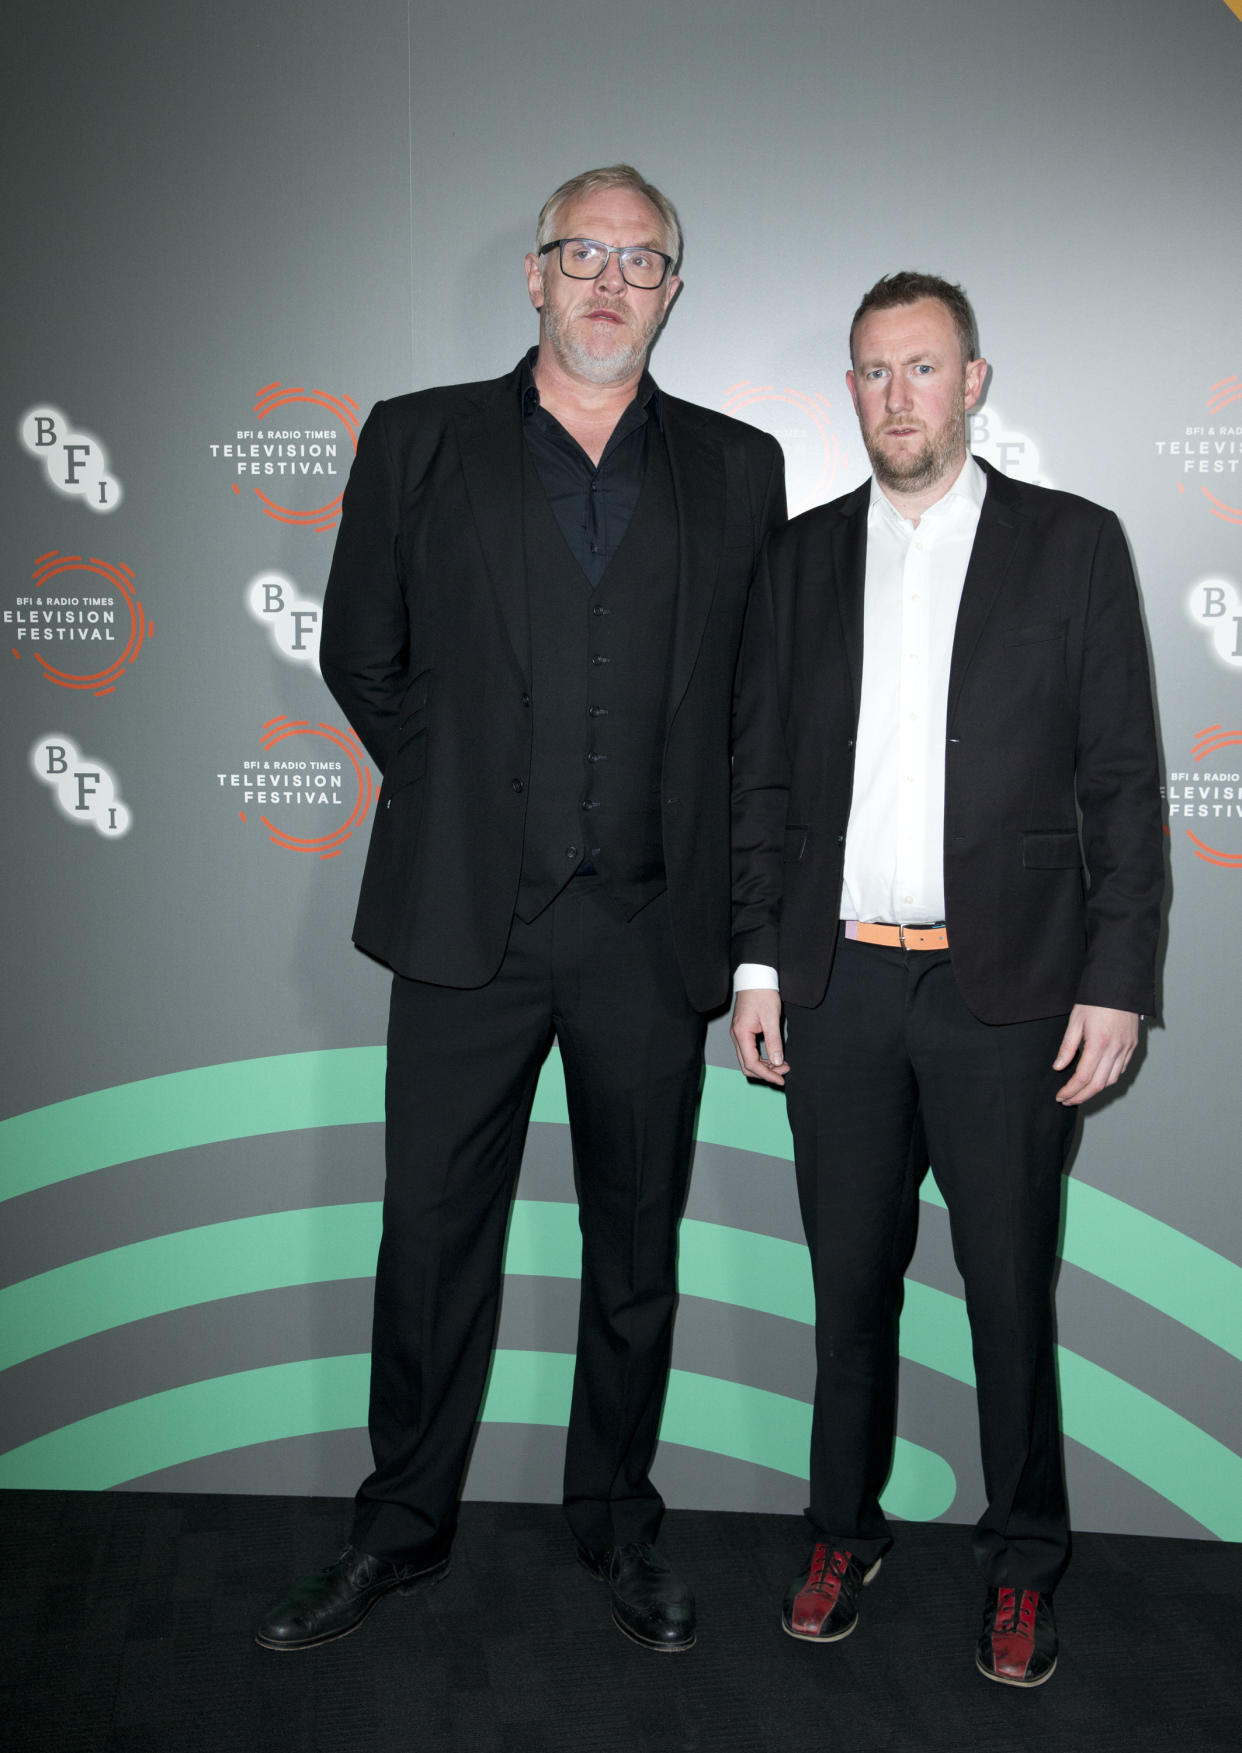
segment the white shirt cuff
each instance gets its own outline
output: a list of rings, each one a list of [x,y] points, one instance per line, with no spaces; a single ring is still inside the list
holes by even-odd
[[[780,990],[777,969],[763,964],[743,963],[738,966],[733,978],[733,989],[734,995],[743,990]]]

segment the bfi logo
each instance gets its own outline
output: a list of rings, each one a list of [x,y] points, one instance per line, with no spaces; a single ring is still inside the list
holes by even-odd
[[[119,839],[128,832],[132,822],[131,812],[121,798],[118,778],[105,763],[80,751],[72,738],[57,733],[38,738],[30,751],[30,765],[37,779],[49,787],[59,811],[73,822],[92,825],[105,839]]]
[[[23,445],[43,466],[49,485],[59,494],[78,499],[98,514],[116,511],[123,497],[121,483],[111,471],[106,450],[100,441],[91,434],[74,429],[69,417],[50,404],[30,408],[22,417],[18,428]]]
[[[1190,587],[1185,599],[1185,609],[1190,620],[1206,634],[1214,656],[1227,667],[1236,671],[1242,668],[1242,591],[1227,577],[1214,577],[1198,581]]]
[[[266,629],[278,655],[287,662],[306,665],[318,672],[322,604],[312,599],[302,597],[295,582],[280,572],[270,571],[255,576],[246,587],[246,605],[253,619]]]

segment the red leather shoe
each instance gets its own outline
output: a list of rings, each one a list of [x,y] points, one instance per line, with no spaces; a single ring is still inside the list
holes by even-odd
[[[1058,1642],[1050,1594],[1008,1586],[988,1590],[981,1635],[977,1647],[976,1662],[981,1674],[1000,1683],[1027,1688],[1039,1686],[1050,1678],[1057,1664]]]
[[[788,1635],[803,1640],[823,1643],[841,1640],[853,1631],[858,1621],[858,1599],[861,1591],[879,1571],[882,1560],[877,1559],[868,1567],[851,1552],[833,1548],[822,1541],[811,1546],[806,1566],[791,1582],[785,1596],[782,1611],[782,1627]]]

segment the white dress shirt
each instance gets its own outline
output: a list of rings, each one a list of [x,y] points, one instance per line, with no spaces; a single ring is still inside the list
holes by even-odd
[[[943,856],[945,741],[949,671],[959,603],[987,485],[983,472],[969,456],[948,491],[914,523],[899,512],[873,478],[868,516],[863,629],[863,669],[851,809],[846,836],[840,918],[901,924],[932,924],[944,919]],[[776,971],[761,964],[741,964],[734,977],[734,990],[778,987]]]

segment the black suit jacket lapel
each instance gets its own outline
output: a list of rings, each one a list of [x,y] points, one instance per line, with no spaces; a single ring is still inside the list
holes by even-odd
[[[946,722],[951,725],[962,685],[985,624],[1009,571],[1026,518],[1006,477],[982,462],[989,483],[980,516],[960,599],[951,659]]]
[[[728,507],[726,468],[720,445],[704,436],[696,420],[674,398],[664,397],[664,430],[677,508],[678,528],[678,585],[668,697],[668,712],[670,719],[681,702],[694,667],[715,592]]]
[[[489,387],[478,408],[459,416],[456,423],[466,490],[501,623],[506,630],[522,678],[530,677],[530,633],[525,558],[523,503],[524,449],[519,401],[519,371]]]
[[[847,659],[853,695],[853,723],[857,723],[860,711],[862,671],[864,657],[863,622],[867,544],[867,519],[870,502],[870,484],[865,484],[844,501],[831,535],[831,575],[836,582],[835,598],[841,625],[841,637]]]

